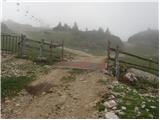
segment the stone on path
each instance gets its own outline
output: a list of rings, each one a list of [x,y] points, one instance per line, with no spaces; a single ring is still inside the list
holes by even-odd
[[[111,100],[104,102],[104,106],[108,108],[112,108],[116,106],[117,104],[114,100]]]
[[[105,118],[108,119],[119,119],[117,115],[112,111],[111,112],[107,112],[105,115]]]

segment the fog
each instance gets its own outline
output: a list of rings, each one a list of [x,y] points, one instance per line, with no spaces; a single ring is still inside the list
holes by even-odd
[[[57,3],[59,2],[36,2],[32,3],[28,2],[22,2],[22,0],[21,0],[20,4],[17,4],[17,2],[11,2],[3,1],[3,6],[2,10],[3,20],[4,20],[10,19],[16,22],[26,24],[30,24],[34,26],[46,26],[53,27],[58,24],[58,22],[66,23],[71,26],[72,26],[74,22],[77,22],[79,29],[84,30],[88,27],[88,30],[97,29],[101,26],[105,31],[108,27],[112,33],[118,36],[124,41],[125,41],[129,38],[128,37],[140,31],[146,30],[148,28],[154,29],[158,29],[158,2],[119,2],[121,3],[115,2],[91,2],[82,2],[78,3],[64,2]]]

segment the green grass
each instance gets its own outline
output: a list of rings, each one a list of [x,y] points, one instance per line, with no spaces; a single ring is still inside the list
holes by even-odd
[[[74,75],[81,74],[87,72],[87,70],[79,69],[72,69],[72,70],[68,72],[73,75],[76,74]]]
[[[2,77],[1,80],[1,91],[2,89],[1,93],[2,99],[6,97],[12,97],[16,95],[17,95],[18,91],[19,92],[27,86],[34,78],[34,76],[26,77],[28,76],[22,76],[16,77],[18,76],[13,76],[11,77]]]
[[[152,92],[156,92],[157,89],[158,91],[159,85],[158,80],[157,82],[153,81],[155,82],[151,81],[144,81],[146,80],[142,81],[141,80],[139,81],[133,86],[132,87],[139,91],[139,92],[144,93],[147,91]]]
[[[118,103],[117,110],[119,110],[124,113],[122,114],[119,112],[115,113],[122,119],[148,119],[152,118],[157,119],[159,118],[159,98],[156,96],[150,97],[152,96],[142,96],[139,92],[132,88],[132,89],[126,86],[126,85],[121,84],[114,87],[113,91],[116,96],[118,100]],[[126,107],[126,109],[122,109],[122,105],[124,107]],[[138,107],[138,111],[137,109]],[[147,91],[146,92],[147,94]]]
[[[104,111],[105,109],[105,107],[102,102],[98,102],[96,105],[96,109],[100,112]]]
[[[61,81],[65,82],[63,83],[71,82],[76,80],[76,75],[78,75],[87,71],[79,69],[78,69],[73,69],[68,72],[69,74],[69,76],[65,76],[61,78]]]
[[[109,81],[106,79],[99,79],[98,82],[99,83],[103,85],[107,85]]]
[[[76,78],[74,75],[70,75],[72,76],[65,76],[61,78],[61,81],[65,83],[71,82],[77,79]]]

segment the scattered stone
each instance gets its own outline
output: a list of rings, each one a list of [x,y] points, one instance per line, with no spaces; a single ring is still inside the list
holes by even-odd
[[[118,85],[120,83],[116,80],[114,80],[113,83],[113,85]]]
[[[107,88],[109,89],[113,89],[113,86],[112,85],[108,85]]]
[[[42,92],[42,95],[45,95],[46,93],[47,92]]]
[[[137,113],[137,116],[140,116],[141,112],[139,110]]]
[[[144,71],[133,68],[131,68],[126,71],[129,73],[131,73],[135,75],[134,77],[139,78],[136,80],[140,80],[145,81],[143,80],[148,81],[157,82],[157,84],[159,79],[158,76],[155,75],[147,72],[144,72]]]
[[[124,115],[125,113],[123,111],[119,110],[117,111],[116,112],[120,115]]]
[[[15,106],[18,107],[21,105],[17,103]]]
[[[155,108],[157,107],[155,106],[150,106],[150,108],[154,109]]]
[[[134,111],[137,112],[139,111],[139,108],[137,107],[135,107]]]
[[[145,108],[145,104],[144,103],[141,107],[141,108]]]
[[[118,119],[118,117],[112,110],[111,112],[107,112],[105,115],[105,118],[108,119]]]
[[[116,106],[117,104],[114,100],[111,100],[104,102],[104,106],[108,108],[112,108]]]
[[[149,117],[151,118],[155,117],[151,114],[149,114]]]
[[[10,103],[11,101],[7,99],[6,101],[5,99],[5,103]]]
[[[117,109],[117,108],[116,106],[111,109],[115,110]]]
[[[121,107],[122,110],[126,110],[126,107],[124,106]]]
[[[106,107],[104,111],[106,114],[108,111]]]
[[[115,97],[116,96],[112,95],[107,99],[112,100],[110,99],[115,99]]]
[[[128,83],[133,84],[137,82],[137,79],[135,74],[133,73],[127,72],[129,73],[127,73],[124,75],[123,80]]]
[[[47,69],[48,69],[52,66],[46,65],[43,66]]]

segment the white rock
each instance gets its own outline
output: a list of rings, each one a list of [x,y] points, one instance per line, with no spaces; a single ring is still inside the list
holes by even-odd
[[[111,109],[115,110],[117,109],[117,108],[116,106]]]
[[[129,72],[124,75],[124,80],[129,82],[133,83],[137,81],[136,75],[133,73]]]
[[[45,95],[46,93],[47,92],[42,92],[42,95]]]
[[[106,114],[108,111],[106,107],[104,111]]]
[[[118,85],[120,83],[116,80],[114,80],[113,83],[113,85]]]
[[[121,107],[122,110],[126,110],[126,107],[124,106]]]
[[[104,103],[103,105],[108,108],[112,108],[116,106],[117,104],[114,100],[110,100],[105,102]]]
[[[123,115],[126,114],[122,111],[119,111],[118,113],[119,115]]]
[[[112,94],[108,99],[110,100],[115,98],[114,94],[113,96]]]
[[[136,106],[134,109],[135,112],[138,112],[139,110],[138,106],[137,108]]]
[[[9,100],[5,100],[5,103],[10,103],[12,101]]]
[[[141,107],[141,108],[145,108],[145,104],[144,103]]]
[[[21,105],[17,103],[15,106],[17,107]]]
[[[108,119],[119,119],[117,115],[112,111],[111,112],[107,112],[105,115],[105,118]]]
[[[148,112],[150,110],[148,109],[144,109]]]
[[[146,80],[144,81],[150,81],[157,82],[157,84],[159,79],[158,76],[155,75],[147,72],[144,72],[144,71],[132,68],[131,68],[126,71],[129,73],[133,73],[134,74],[137,79],[138,77],[138,80],[144,80],[142,81]]]
[[[149,117],[151,118],[155,117],[151,114],[149,114]]]
[[[154,108],[153,109],[157,107],[155,106],[150,106],[150,108]]]
[[[137,116],[140,116],[141,112],[139,111],[138,110]]]

